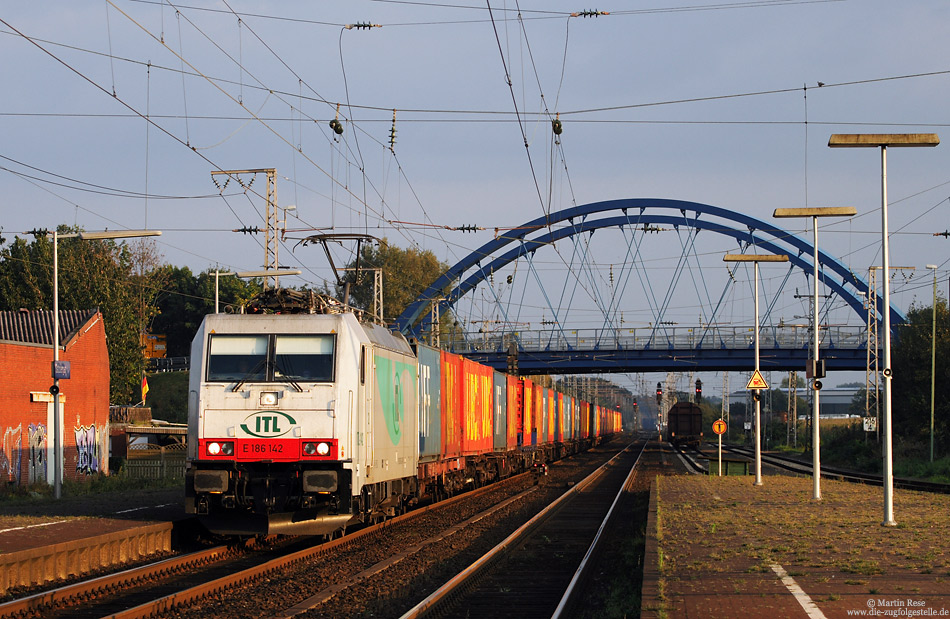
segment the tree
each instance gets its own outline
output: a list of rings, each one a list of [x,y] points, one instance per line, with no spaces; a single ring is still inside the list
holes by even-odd
[[[98,308],[103,314],[110,360],[110,400],[114,403],[130,403],[137,391],[144,367],[137,310],[140,306],[133,276],[133,256],[127,244],[110,241],[83,241],[77,238],[64,238],[59,241],[58,249],[59,271],[59,307],[63,310],[80,310]],[[38,235],[32,243],[16,237],[12,244],[0,250],[0,309],[9,311],[24,308],[36,310],[53,308],[53,245],[51,236]],[[59,233],[78,232],[75,228],[60,226]]]
[[[193,275],[189,268],[166,265],[162,268],[167,282],[156,298],[156,314],[152,320],[149,329],[149,333],[166,335],[167,356],[186,356],[190,354],[192,340],[206,314],[214,312],[215,279],[214,270],[209,268],[197,276]],[[233,275],[218,277],[218,293],[221,311],[233,310],[249,300],[261,289],[260,282],[245,281]]]
[[[845,383],[838,384],[838,388],[850,388],[861,389],[865,387],[865,382],[847,382]]]
[[[803,389],[807,386],[805,380],[800,372],[796,372],[796,387],[799,389]],[[789,377],[787,376],[781,379],[780,387],[784,388],[788,388],[790,386]]]
[[[350,303],[355,307],[368,311],[373,311],[374,277],[371,269],[381,268],[383,273],[383,299],[385,318],[390,322],[399,315],[433,282],[450,267],[440,262],[431,251],[414,248],[402,249],[391,244],[384,238],[377,247],[365,246],[361,249],[359,263],[361,270],[357,280],[350,288]],[[441,317],[443,330],[454,325],[454,319],[447,316]],[[337,284],[336,291],[337,297],[342,298],[343,288]],[[352,271],[348,271],[345,277],[352,279],[357,275]],[[346,266],[351,269],[356,267],[356,259]]]
[[[917,457],[929,456],[930,418],[931,355],[933,319],[931,306],[914,306],[908,312],[906,322],[895,329],[891,356],[893,372],[892,395],[893,417],[893,431]],[[946,454],[950,439],[950,366],[947,359],[950,354],[950,316],[946,300],[938,299],[936,310],[937,331],[936,336],[935,409],[935,454]]]

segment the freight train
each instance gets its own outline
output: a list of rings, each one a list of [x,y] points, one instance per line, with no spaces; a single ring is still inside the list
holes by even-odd
[[[379,325],[361,321],[352,311],[324,313],[264,314],[215,314],[206,316],[193,341],[189,396],[186,511],[195,514],[210,532],[223,535],[304,534],[332,535],[357,522],[373,522],[400,513],[426,497],[436,500],[543,464],[594,444],[605,436],[621,430],[621,414],[420,343],[413,343]]]

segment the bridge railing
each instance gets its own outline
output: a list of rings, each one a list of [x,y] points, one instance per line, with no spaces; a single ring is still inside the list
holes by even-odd
[[[754,330],[752,326],[710,326],[700,327],[668,326],[622,329],[572,329],[524,330],[501,332],[469,332],[443,343],[448,349],[461,354],[468,352],[502,352],[508,349],[510,342],[516,341],[521,352],[541,351],[639,350],[658,349],[681,350],[720,349],[740,350],[754,348]],[[808,328],[797,326],[761,326],[759,336],[759,348],[780,349],[807,349],[812,339]],[[861,349],[866,346],[867,331],[865,326],[828,326],[821,329],[821,348]]]

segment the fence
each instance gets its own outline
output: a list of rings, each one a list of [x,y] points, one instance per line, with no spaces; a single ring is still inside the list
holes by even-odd
[[[130,478],[145,479],[185,479],[186,444],[175,444],[164,446],[150,444],[146,445],[129,445],[127,456],[122,469],[124,475]]]

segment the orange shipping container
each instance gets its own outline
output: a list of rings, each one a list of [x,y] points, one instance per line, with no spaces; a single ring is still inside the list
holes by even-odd
[[[581,439],[587,439],[590,435],[590,404],[583,400],[580,404],[580,425],[579,430]]]
[[[533,415],[535,396],[534,385],[532,381],[528,379],[522,379],[522,395],[523,399],[522,416],[522,420],[523,446],[530,446],[537,445],[537,427],[534,423]]]
[[[556,419],[554,423],[554,440],[560,443],[564,443],[564,422],[569,418],[564,412],[564,393],[557,393],[557,411],[555,411]]]
[[[537,431],[537,445],[542,445],[545,441],[543,422],[543,396],[544,388],[536,383],[533,387],[535,396],[532,413],[533,419],[533,426]]]
[[[463,393],[463,420],[462,451],[463,455],[472,455],[492,451],[493,435],[492,421],[493,403],[493,369],[469,360],[463,359],[462,371],[464,388]]]
[[[442,454],[444,458],[452,458],[461,456],[462,411],[462,357],[442,351],[441,356],[441,390]]]
[[[514,377],[507,376],[507,437],[506,446],[508,450],[512,450],[518,447],[519,443],[518,436],[522,421],[522,409],[523,401],[521,381]]]

